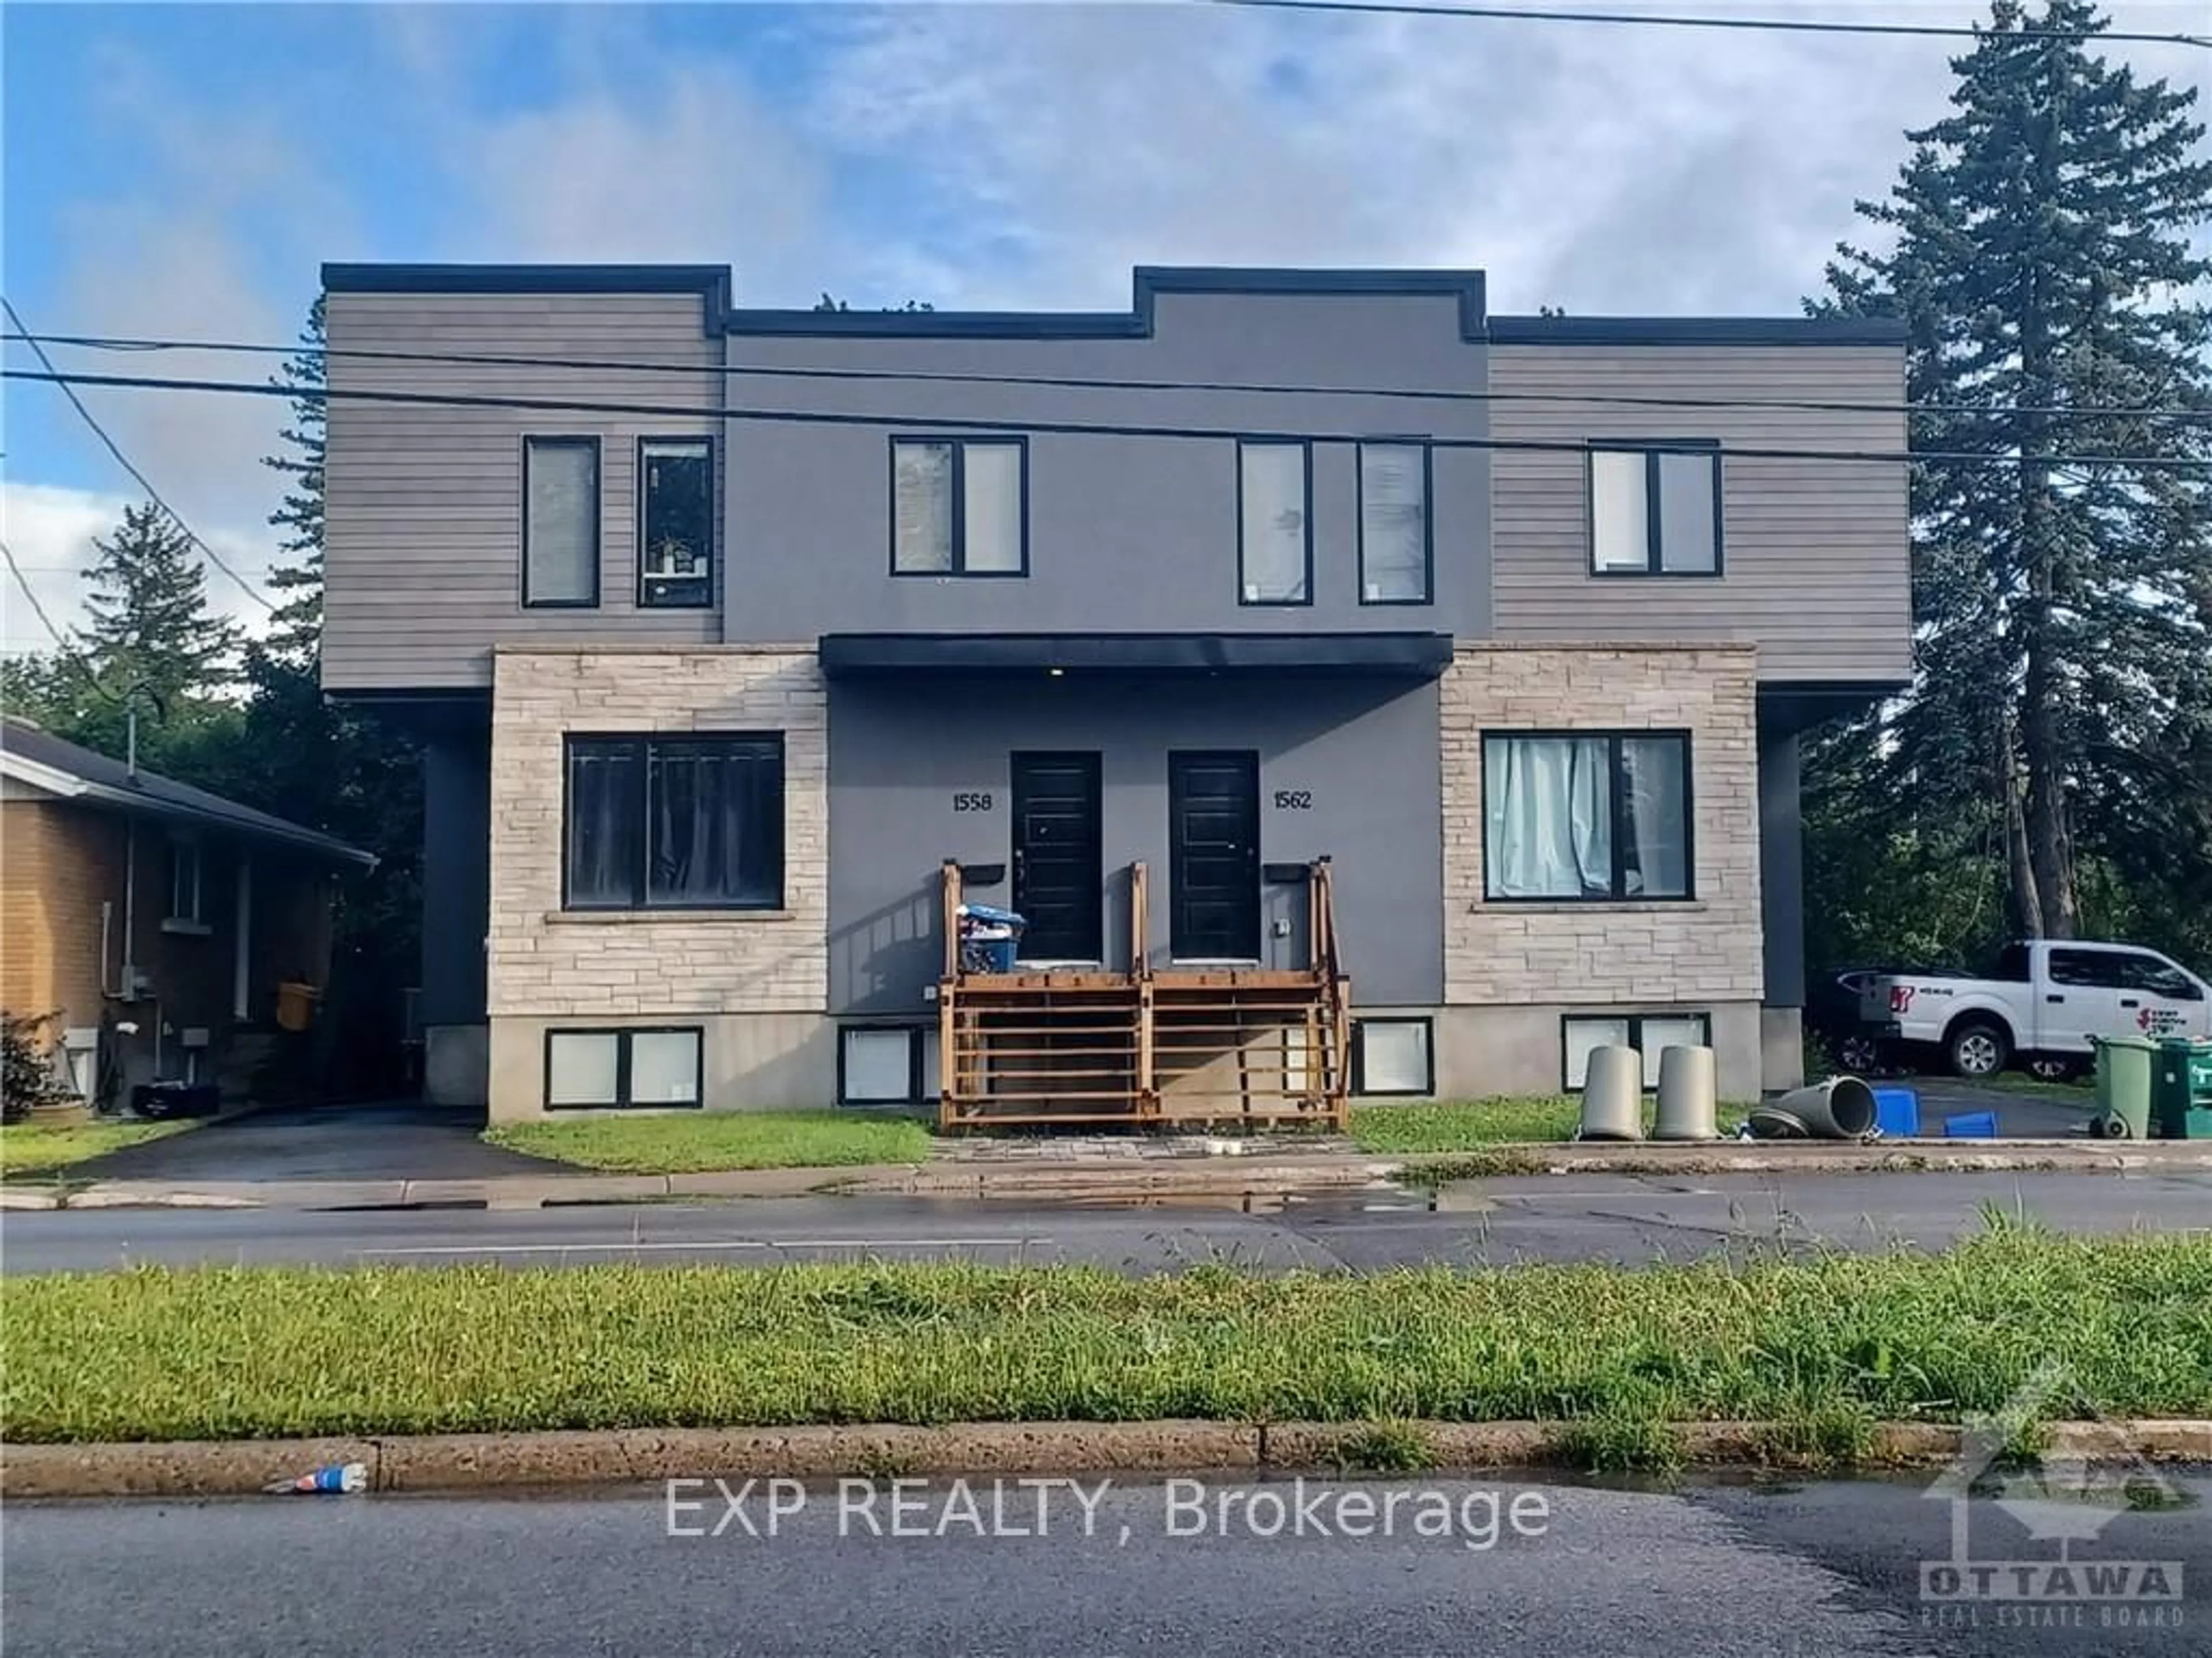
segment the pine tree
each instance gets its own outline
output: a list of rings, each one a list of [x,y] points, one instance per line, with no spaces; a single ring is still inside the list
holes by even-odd
[[[318,295],[300,336],[300,349],[270,382],[291,392],[291,422],[280,434],[289,449],[264,458],[264,465],[285,476],[285,491],[280,507],[270,516],[270,524],[283,532],[280,550],[296,562],[272,568],[267,585],[286,596],[272,615],[264,647],[276,658],[296,665],[312,664],[319,654],[322,616],[325,457],[326,437],[325,301]]]
[[[2197,91],[2139,82],[2081,39],[2023,39],[2023,32],[2094,34],[2107,27],[2090,0],[2052,0],[2031,21],[2017,0],[1995,0],[1990,28],[1959,58],[1950,116],[1907,137],[1914,149],[1888,198],[1856,206],[1894,245],[1887,253],[1843,245],[1821,309],[1903,317],[1909,334],[1908,396],[1948,408],[1913,416],[1914,448],[1991,456],[1990,462],[1923,462],[1913,469],[1914,583],[1922,673],[1895,726],[1890,780],[1964,820],[1984,813],[2002,848],[2017,924],[2037,936],[2074,937],[2082,920],[2084,853],[2105,860],[2128,851],[2147,799],[2191,784],[2165,750],[2212,712],[2211,424],[2095,410],[2212,410],[2212,312],[2185,297],[2212,276],[2212,261],[2191,252],[2190,230],[2212,218],[2212,165],[2197,157]],[[2082,465],[2087,454],[2128,458]]]
[[[93,589],[85,604],[89,620],[78,635],[79,653],[103,684],[118,694],[136,687],[167,708],[214,697],[232,682],[238,635],[235,626],[209,609],[204,572],[188,533],[156,505],[149,502],[126,507],[119,525],[106,540],[94,540],[97,560],[83,572]]]

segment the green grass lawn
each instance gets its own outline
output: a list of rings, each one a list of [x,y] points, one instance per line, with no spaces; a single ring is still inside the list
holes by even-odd
[[[700,1425],[1194,1418],[1243,1422],[1539,1419],[1577,1423],[1594,1448],[1644,1442],[1635,1425],[1752,1418],[1861,1429],[1879,1419],[1937,1418],[1993,1409],[2047,1358],[2063,1363],[2072,1381],[2052,1414],[2212,1415],[2212,1242],[2172,1237],[2071,1239],[2003,1224],[1943,1254],[1844,1255],[1628,1269],[1597,1265],[1261,1276],[1212,1263],[1175,1276],[1130,1278],[1104,1269],[935,1264],[805,1265],[768,1269],[605,1266],[577,1269],[161,1267],[0,1280],[5,1437],[21,1442]]]
[[[192,1121],[170,1122],[81,1122],[54,1125],[19,1123],[0,1127],[0,1175],[13,1176],[52,1174],[81,1162],[125,1146],[168,1136],[198,1126]]]
[[[497,1125],[485,1132],[484,1139],[520,1152],[600,1170],[631,1173],[678,1173],[919,1162],[927,1157],[932,1138],[925,1124],[911,1118],[849,1111],[806,1111],[686,1113]]]
[[[1361,1150],[1379,1155],[1454,1152],[1527,1142],[1563,1142],[1572,1139],[1580,1122],[1580,1101],[1563,1095],[1358,1106],[1351,1113],[1351,1133]],[[1745,1119],[1745,1107],[1723,1103],[1717,1114],[1720,1131],[1729,1134]]]

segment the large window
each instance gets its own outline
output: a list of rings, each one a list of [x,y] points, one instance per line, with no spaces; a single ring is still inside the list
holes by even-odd
[[[781,908],[783,863],[783,745],[780,735],[707,738],[570,738],[567,751],[565,905],[571,909],[677,908],[776,909]]]
[[[698,1107],[702,1102],[702,1030],[696,1026],[684,1028],[548,1031],[545,1051],[545,1106],[550,1109],[609,1108],[626,1107]]]
[[[1692,896],[1690,742],[1686,733],[1486,734],[1484,738],[1485,890],[1492,900],[1591,900],[1681,899]]]
[[[1718,444],[1701,440],[1669,440],[1638,444],[1593,443],[1589,456],[1591,512],[1591,568],[1597,574],[1716,575],[1721,569],[1721,462]]]
[[[1668,1046],[1711,1046],[1711,1016],[1701,1012],[1686,1014],[1633,1014],[1590,1017],[1568,1016],[1562,1020],[1563,1084],[1570,1092],[1584,1087],[1589,1054],[1600,1046],[1627,1046],[1638,1050],[1641,1058],[1644,1085],[1648,1090],[1657,1086],[1662,1055]]]
[[[1026,445],[1019,439],[965,440],[893,439],[891,446],[894,519],[892,566],[894,574],[945,576],[1019,576],[1027,573],[1025,489]]]
[[[1358,451],[1360,598],[1363,604],[1428,604],[1431,599],[1431,452],[1426,445],[1412,443],[1363,443]]]
[[[1427,1096],[1434,1091],[1431,1021],[1426,1018],[1367,1017],[1355,1021],[1352,1029],[1353,1093],[1363,1096]]]
[[[701,608],[712,604],[712,564],[714,537],[713,447],[710,438],[645,438],[639,440],[640,515],[637,604],[641,607]]]
[[[1312,545],[1310,449],[1303,441],[1246,441],[1239,444],[1239,601],[1247,604],[1309,604],[1311,601]]]
[[[533,606],[592,606],[599,603],[599,440],[591,437],[530,437],[524,441],[523,599]]]

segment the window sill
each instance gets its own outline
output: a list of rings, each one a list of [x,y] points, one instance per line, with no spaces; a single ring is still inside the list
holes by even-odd
[[[709,922],[788,921],[796,919],[796,913],[787,909],[763,909],[736,908],[657,908],[544,911],[543,920],[550,925],[613,925],[693,924]]]
[[[1708,908],[1706,902],[1694,899],[1577,900],[1528,899],[1485,899],[1469,904],[1470,912],[1486,910],[1515,914],[1702,913]]]
[[[191,937],[210,937],[213,930],[210,925],[198,920],[173,917],[162,920],[159,930],[167,934]]]

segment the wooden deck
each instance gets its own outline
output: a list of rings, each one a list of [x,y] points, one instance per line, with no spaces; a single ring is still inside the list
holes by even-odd
[[[1212,965],[1155,968],[1148,962],[1146,868],[1140,863],[1129,867],[1131,966],[980,972],[963,967],[958,944],[961,871],[948,861],[942,875],[945,962],[939,984],[940,1125],[949,1130],[1000,1127],[1145,1125],[1195,1128],[1224,1126],[1247,1130],[1294,1121],[1339,1130],[1345,1126],[1349,1080],[1349,987],[1338,957],[1329,864],[1322,859],[1308,870],[1310,965],[1297,969]]]

